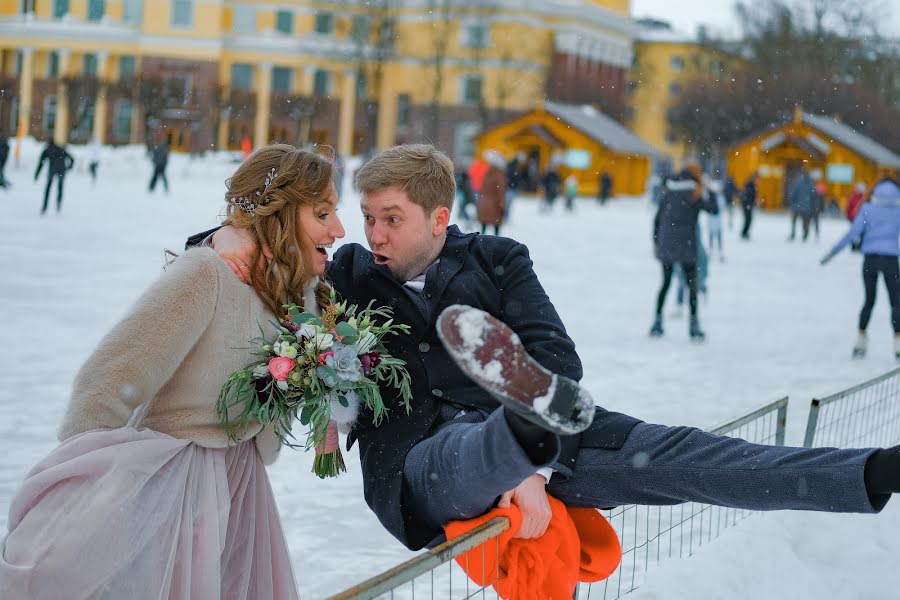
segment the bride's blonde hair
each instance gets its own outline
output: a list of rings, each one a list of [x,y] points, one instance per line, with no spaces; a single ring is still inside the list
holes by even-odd
[[[332,158],[284,144],[275,144],[261,148],[248,157],[226,182],[227,190],[225,196],[227,203],[225,225],[247,230],[256,242],[256,251],[250,266],[250,281],[260,299],[278,317],[284,314],[283,304],[304,305],[304,288],[314,276],[309,259],[301,249],[298,213],[301,206],[311,206],[324,201],[334,192],[334,168]],[[317,303],[322,306],[328,301],[329,287],[321,281],[316,290]],[[272,257],[264,262],[264,268],[259,268],[263,245],[271,249]]]

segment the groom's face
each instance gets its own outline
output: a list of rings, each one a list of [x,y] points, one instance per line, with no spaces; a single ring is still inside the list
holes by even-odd
[[[439,206],[430,215],[419,205],[411,201],[405,191],[395,187],[390,187],[375,192],[364,194],[361,203],[367,241],[377,264],[385,265],[399,281],[407,281],[422,273],[438,256],[444,244],[446,228],[449,220],[449,209]]]

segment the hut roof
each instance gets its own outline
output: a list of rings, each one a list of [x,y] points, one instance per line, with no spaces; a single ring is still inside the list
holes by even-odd
[[[544,101],[544,109],[572,127],[580,131],[613,151],[624,154],[648,156],[661,156],[660,152],[619,123],[590,105],[575,105]]]
[[[806,124],[824,133],[834,140],[843,144],[879,165],[900,168],[900,156],[863,134],[831,117],[803,112],[802,117]]]

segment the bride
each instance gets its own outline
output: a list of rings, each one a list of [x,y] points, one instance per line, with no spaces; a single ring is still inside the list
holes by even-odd
[[[324,273],[328,246],[345,233],[337,214],[333,164],[328,158],[286,145],[273,145],[258,150],[241,165],[227,183],[226,224],[249,231],[262,249],[245,286],[211,248],[192,249],[177,258],[105,337],[78,373],[59,435],[61,444],[29,472],[10,506],[7,535],[0,543],[0,597],[12,599],[90,598],[293,599],[298,595],[284,536],[265,468],[276,459],[281,444],[271,427],[250,426],[231,442],[214,409],[219,392],[228,375],[252,361],[248,341],[261,333],[271,336],[284,304],[294,303],[316,312],[328,298],[328,287],[318,279]]]

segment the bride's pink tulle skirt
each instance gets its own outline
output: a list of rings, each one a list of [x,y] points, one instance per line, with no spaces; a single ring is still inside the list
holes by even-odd
[[[228,449],[210,449],[151,430],[128,428],[90,431],[66,440],[28,474],[10,507],[7,536],[0,543],[0,598],[5,600],[84,599],[146,599],[239,600],[296,599],[298,595],[284,536],[265,469],[252,440]]]

